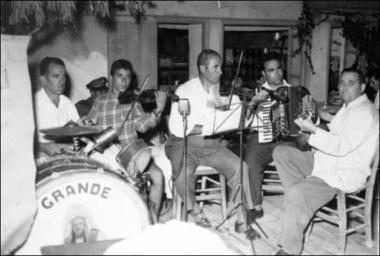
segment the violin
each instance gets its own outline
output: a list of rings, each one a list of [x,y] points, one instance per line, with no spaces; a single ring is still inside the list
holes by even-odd
[[[139,94],[137,94],[133,91],[127,91],[119,94],[118,99],[119,103],[122,104],[129,104],[135,101],[136,101],[142,104],[151,104],[156,103],[156,99],[155,95],[156,89],[146,89],[148,90],[144,90]],[[179,96],[175,94],[172,92],[168,92],[167,96],[170,100],[175,102],[179,101]]]

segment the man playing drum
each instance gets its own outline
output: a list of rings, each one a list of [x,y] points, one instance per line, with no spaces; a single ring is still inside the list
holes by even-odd
[[[42,88],[34,95],[35,106],[36,126],[38,130],[55,127],[62,126],[71,121],[77,122],[79,119],[78,113],[73,103],[67,97],[63,95],[66,83],[66,70],[64,62],[60,59],[55,57],[45,57],[40,63],[39,67],[40,75],[40,83]],[[65,151],[70,151],[73,147],[68,144],[54,142],[44,137],[43,133],[38,132],[38,139],[37,156],[41,156],[46,155],[51,156],[59,154]]]
[[[151,113],[145,113],[140,103],[135,103],[131,102],[124,104],[119,103],[119,96],[132,89],[132,83],[135,78],[132,64],[128,61],[124,59],[120,59],[113,62],[111,66],[109,81],[110,88],[107,94],[103,95],[96,99],[94,104],[87,117],[84,121],[89,122],[91,121],[98,126],[105,128],[111,127],[114,129],[119,129],[121,125],[124,125],[118,137],[118,143],[122,149],[118,156],[121,163],[129,175],[134,176],[134,172],[144,172],[150,175],[151,183],[149,194],[149,206],[154,222],[158,218],[162,200],[164,181],[162,170],[151,160],[151,152],[138,137],[137,131],[142,133],[158,124],[166,103],[166,93],[162,92],[156,92],[157,108]],[[129,162],[123,160],[123,154],[127,155],[131,155],[130,149],[134,151],[142,147],[146,149]],[[124,123],[125,119],[130,111],[133,106],[133,108],[127,121]]]

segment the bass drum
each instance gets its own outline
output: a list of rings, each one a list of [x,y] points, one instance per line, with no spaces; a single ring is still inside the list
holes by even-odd
[[[27,241],[17,254],[41,254],[43,248],[73,243],[79,243],[126,238],[132,236],[151,224],[148,209],[142,198],[135,188],[128,183],[120,176],[99,162],[83,157],[73,156],[75,157],[65,157],[47,162],[38,167],[37,183],[38,211],[30,234]]]

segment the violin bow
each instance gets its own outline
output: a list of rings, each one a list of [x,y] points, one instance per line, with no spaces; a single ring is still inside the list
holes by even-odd
[[[125,118],[122,124],[118,129],[116,134],[117,138],[121,133],[124,126],[133,110],[137,101],[141,94],[143,90],[147,84],[150,78],[150,77],[149,73],[145,78],[143,82],[140,90],[134,101],[133,100],[132,105]]]
[[[230,109],[233,93],[235,85],[235,82],[240,72],[240,69],[243,56],[244,50],[242,50],[240,54],[240,58],[239,59],[237,71],[236,70],[235,76],[232,83],[229,99],[229,103],[228,104],[227,109]]]

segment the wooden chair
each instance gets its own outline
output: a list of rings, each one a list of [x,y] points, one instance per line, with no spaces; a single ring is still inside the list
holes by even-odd
[[[282,193],[284,192],[282,184],[274,163],[275,162],[271,162],[266,168],[263,173],[262,187],[263,193],[266,192]]]
[[[212,201],[221,204],[222,208],[222,217],[224,218],[227,213],[227,208],[226,185],[226,178],[222,175],[217,172],[214,168],[205,166],[200,166],[196,169],[195,173],[198,177],[197,176],[196,195],[196,201],[200,201],[200,206],[203,208],[205,201]],[[182,206],[183,200],[179,195],[174,189],[174,197],[173,214],[177,220],[182,220]],[[219,180],[215,179],[219,176]]]
[[[369,248],[371,248],[373,244],[372,239],[372,209],[374,186],[376,180],[376,176],[379,168],[379,147],[377,149],[371,164],[371,173],[367,180],[366,185],[355,192],[351,193],[346,193],[339,191],[334,199],[320,209],[316,214],[310,225],[307,237],[310,235],[312,228],[314,222],[321,221],[325,221],[337,225],[339,228],[339,236],[338,249],[341,254],[345,253],[347,239],[347,235],[353,233],[353,232],[364,231],[365,239],[365,245]],[[360,224],[352,225],[348,225],[352,222],[357,222]]]

